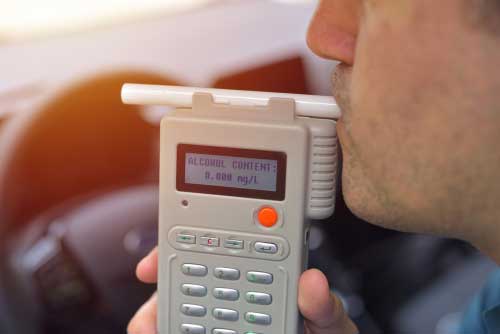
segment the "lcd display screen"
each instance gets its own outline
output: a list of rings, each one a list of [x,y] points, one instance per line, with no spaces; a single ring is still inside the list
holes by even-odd
[[[283,152],[266,151],[208,146],[179,144],[177,158],[177,189],[183,191],[243,197],[280,200],[284,199],[286,163],[286,156]]]

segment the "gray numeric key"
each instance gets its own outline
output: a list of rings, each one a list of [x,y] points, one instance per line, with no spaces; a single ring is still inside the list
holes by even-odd
[[[206,330],[205,327],[199,325],[189,324],[182,324],[181,327],[181,333],[184,334],[206,334]]]
[[[190,304],[182,304],[181,308],[181,312],[187,316],[191,316],[202,317],[206,315],[206,308],[202,306],[198,305]]]
[[[239,313],[237,311],[228,309],[218,308],[214,308],[213,311],[213,316],[218,319],[220,320],[231,321],[237,321],[239,317]]]
[[[233,330],[223,329],[213,329],[212,332],[212,334],[237,334],[237,332]]]
[[[214,297],[218,299],[223,300],[235,301],[239,299],[239,294],[238,290],[226,288],[215,288],[213,292]]]
[[[220,279],[227,280],[238,280],[240,277],[240,271],[236,269],[220,267],[214,269],[214,276]]]
[[[208,271],[207,267],[202,265],[194,264],[183,264],[182,267],[182,271],[185,275],[192,276],[197,276],[202,277],[207,275]]]
[[[247,273],[247,279],[249,282],[261,284],[269,284],[273,283],[273,275],[269,273],[261,272],[251,271]]]
[[[191,284],[182,284],[181,289],[182,293],[187,296],[199,297],[203,297],[207,295],[207,288],[203,286],[199,285]]]
[[[271,321],[271,316],[266,314],[251,312],[247,312],[245,315],[245,320],[250,323],[252,324],[265,325],[270,325],[272,320]]]
[[[245,296],[245,298],[248,303],[262,305],[270,305],[272,302],[272,297],[271,295],[266,293],[252,292],[247,292]]]

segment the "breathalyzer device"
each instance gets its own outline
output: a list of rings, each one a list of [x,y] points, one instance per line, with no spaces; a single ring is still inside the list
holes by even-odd
[[[307,268],[309,220],[328,218],[333,214],[336,194],[338,161],[335,121],[340,115],[333,97],[165,86],[125,84],[121,92],[124,103],[168,105],[178,107],[161,120],[159,233],[158,328],[160,334],[286,334],[303,333],[303,326],[297,304],[299,276]]]

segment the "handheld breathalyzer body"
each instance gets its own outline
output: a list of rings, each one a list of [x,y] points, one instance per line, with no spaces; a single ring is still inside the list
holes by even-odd
[[[193,92],[192,108],[179,108],[163,118],[161,123],[160,166],[159,257],[159,289],[158,329],[161,334],[181,333],[186,334],[280,334],[303,333],[303,326],[297,305],[297,289],[299,277],[307,267],[309,219],[320,219],[332,216],[334,209],[337,174],[337,140],[334,120],[297,116],[294,98],[270,98],[267,105],[251,106],[215,103],[213,94]]]

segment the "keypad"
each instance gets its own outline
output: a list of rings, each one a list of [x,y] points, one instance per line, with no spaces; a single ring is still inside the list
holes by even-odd
[[[188,297],[199,297],[195,299],[187,299],[179,304],[179,309],[184,319],[180,329],[180,334],[264,334],[250,329],[253,325],[258,326],[270,326],[272,322],[271,312],[262,312],[262,310],[271,310],[269,305],[273,303],[273,295],[265,291],[265,286],[275,283],[273,274],[262,271],[248,271],[242,278],[240,269],[222,266],[208,267],[199,263],[185,263],[180,266],[187,280],[190,276],[202,278],[195,279],[197,284],[185,282],[180,285],[181,293]],[[250,327],[246,332],[240,332],[231,326],[237,326],[241,329],[241,325],[230,324],[239,322],[246,323],[245,327]],[[212,328],[207,328],[205,322],[211,317],[219,322]],[[225,280],[227,284],[234,284],[229,287],[224,285]],[[251,290],[249,286],[254,286],[257,290]],[[214,282],[218,282],[219,286],[213,286]],[[209,308],[207,303],[215,303]],[[212,296],[207,295],[210,288]],[[217,300],[222,303],[217,306]],[[208,275],[211,271],[213,278]],[[238,301],[242,295],[242,301]],[[240,281],[235,283],[231,281]]]

